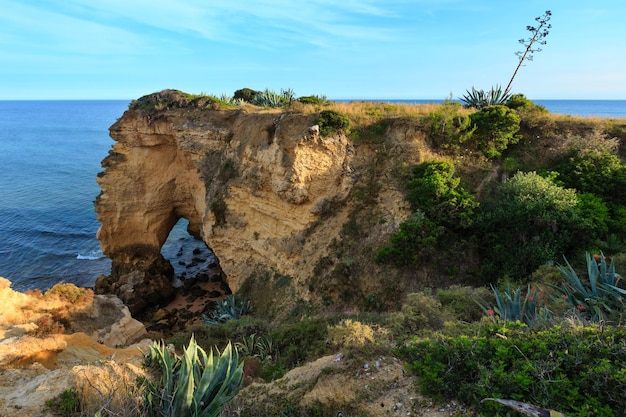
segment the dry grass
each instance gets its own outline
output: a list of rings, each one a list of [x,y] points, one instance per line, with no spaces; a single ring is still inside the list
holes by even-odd
[[[39,291],[30,291],[26,293],[17,292],[11,289],[9,280],[0,281],[0,298],[2,302],[0,309],[0,332],[12,326],[28,323],[37,323],[37,329],[33,332],[39,336],[54,333],[63,333],[62,321],[68,320],[71,313],[86,307],[92,303],[94,294],[91,289],[77,287],[72,284],[57,284],[43,294]]]
[[[117,363],[113,361],[108,361],[97,366],[91,365],[79,367],[74,370],[76,385],[81,406],[81,415],[90,416],[94,415],[124,417],[138,417],[146,415],[144,408],[144,387],[137,381],[147,377],[146,373],[139,367],[129,364]]]

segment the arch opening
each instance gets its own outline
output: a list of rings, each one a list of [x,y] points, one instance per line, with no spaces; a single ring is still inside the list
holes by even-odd
[[[186,218],[181,217],[172,228],[161,249],[162,256],[169,261],[174,269],[174,287],[189,287],[200,284],[208,289],[222,293],[231,293],[226,281],[226,277],[221,268],[217,256],[206,244],[203,240],[193,236],[188,232],[189,222]]]

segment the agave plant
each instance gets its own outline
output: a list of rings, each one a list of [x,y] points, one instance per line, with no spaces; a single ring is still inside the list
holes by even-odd
[[[273,340],[269,337],[258,337],[255,333],[248,336],[244,336],[241,342],[237,342],[235,345],[238,351],[244,356],[255,357],[262,361],[271,360],[274,349]]]
[[[551,315],[545,306],[539,306],[538,304],[536,291],[532,293],[529,285],[524,298],[522,299],[521,287],[513,291],[508,283],[506,290],[501,292],[493,286],[491,286],[493,292],[496,300],[496,306],[490,307],[488,303],[482,299],[477,302],[484,312],[490,317],[507,321],[520,321],[532,326],[538,320],[547,320]]]
[[[277,93],[266,88],[265,90],[255,95],[252,100],[252,104],[265,107],[281,107],[289,103],[294,99],[295,95],[294,91],[291,89],[283,90],[282,88],[280,93]]]
[[[583,282],[569,262],[565,258],[566,266],[557,265],[566,280],[560,287],[553,286],[564,300],[577,309],[582,316],[593,321],[606,320],[612,314],[624,310],[626,302],[626,290],[620,287],[621,276],[615,272],[614,262],[607,266],[606,259],[602,253],[592,256],[588,251],[586,255],[587,275],[587,282]]]
[[[168,417],[218,417],[221,413],[223,406],[234,397],[241,388],[243,377],[243,363],[238,365],[238,354],[229,343],[219,357],[215,359],[212,350],[208,356],[204,350],[196,344],[193,335],[188,346],[184,351],[182,358],[170,352],[163,342],[154,342],[146,356],[146,361],[149,366],[153,366],[161,370],[161,379],[155,383],[147,383],[146,402],[148,412],[150,416]]]
[[[206,325],[216,325],[234,319],[238,319],[244,315],[251,313],[253,309],[251,302],[243,299],[235,295],[229,295],[222,300],[217,302],[215,309],[208,314],[210,315],[202,314],[201,318]]]
[[[479,110],[485,107],[493,105],[501,105],[505,103],[511,95],[506,93],[504,93],[499,85],[496,86],[487,91],[483,90],[478,90],[473,87],[469,90],[467,90],[465,95],[460,100],[466,107],[479,109]]]

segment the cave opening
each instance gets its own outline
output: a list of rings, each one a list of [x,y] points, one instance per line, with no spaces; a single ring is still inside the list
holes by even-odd
[[[224,275],[219,266],[219,260],[213,251],[206,245],[204,241],[193,236],[188,231],[189,221],[184,218],[180,218],[170,232],[166,240],[161,249],[161,253],[164,258],[168,260],[174,269],[175,277],[174,287],[179,287],[184,285],[185,281],[218,282],[224,281]]]

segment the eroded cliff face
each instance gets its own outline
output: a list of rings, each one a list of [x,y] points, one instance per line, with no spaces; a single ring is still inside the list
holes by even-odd
[[[338,237],[347,215],[345,210],[333,210],[345,202],[357,178],[355,171],[355,150],[344,135],[321,137],[316,114],[267,113],[208,109],[200,106],[156,110],[129,109],[110,129],[110,135],[116,142],[102,164],[105,169],[97,178],[102,191],[95,204],[101,226],[98,235],[104,253],[112,259],[112,275],[98,279],[97,292],[114,292],[135,312],[171,298],[173,269],[159,251],[180,217],[189,220],[189,233],[203,240],[217,255],[230,287],[235,292],[246,279],[262,270],[295,278],[294,287],[299,297],[308,298],[307,279],[315,273],[316,260],[328,254],[330,242]],[[328,218],[330,210],[334,213],[314,245],[306,237],[322,217]]]

